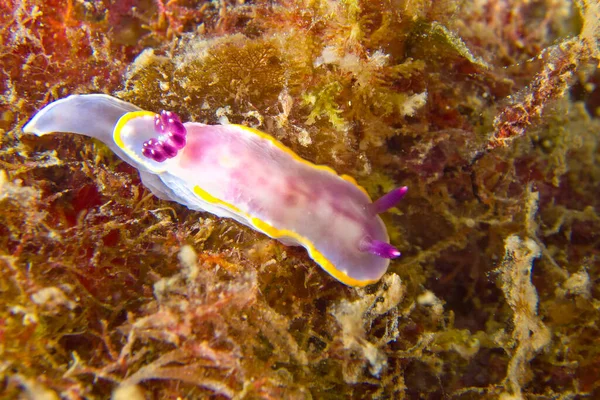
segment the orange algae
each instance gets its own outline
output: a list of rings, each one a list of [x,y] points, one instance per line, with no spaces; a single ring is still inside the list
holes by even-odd
[[[598,103],[597,5],[593,2],[523,1],[512,0],[475,2],[354,1],[204,2],[200,1],[52,2],[10,0],[0,5],[2,88],[0,166],[0,391],[9,399],[23,395],[74,398],[172,397],[203,398],[461,398],[597,397],[600,393],[599,299],[598,281],[600,262]],[[170,109],[194,121],[242,123],[269,132],[304,157],[355,177],[374,197],[401,183],[411,188],[404,205],[386,220],[394,242],[404,253],[380,282],[364,289],[345,288],[320,271],[301,249],[286,247],[242,226],[153,198],[141,185],[136,173],[96,142],[66,135],[32,139],[19,129],[39,106],[70,93],[109,92],[149,110]]]

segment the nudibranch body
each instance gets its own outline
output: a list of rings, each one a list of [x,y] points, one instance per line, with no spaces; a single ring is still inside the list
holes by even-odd
[[[394,206],[406,193],[407,187],[398,188],[373,203],[365,190],[351,177],[337,174],[333,169],[308,162],[267,134],[241,125],[209,125],[191,122],[182,124],[174,113],[165,111],[159,114],[142,110],[131,104],[106,95],[92,94],[71,96],[52,103],[41,110],[24,128],[25,132],[41,135],[54,132],[72,132],[96,138],[108,145],[119,157],[139,170],[142,182],[159,198],[178,202],[193,210],[206,211],[221,217],[231,218],[288,245],[300,245],[306,248],[311,258],[339,281],[352,286],[362,286],[378,281],[388,268],[389,259],[399,256],[400,252],[390,245],[386,228],[378,214]]]

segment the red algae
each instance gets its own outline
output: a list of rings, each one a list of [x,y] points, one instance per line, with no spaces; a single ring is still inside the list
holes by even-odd
[[[592,398],[600,396],[600,291],[595,284],[600,277],[600,155],[598,109],[598,5],[591,1],[358,1],[202,1],[188,0],[68,1],[8,0],[0,4],[0,279],[0,392],[3,398],[212,398],[216,399],[451,398],[457,399]],[[154,198],[143,186],[136,172],[95,141],[63,133],[35,139],[20,129],[41,106],[72,93],[108,92],[149,110],[171,109],[187,120],[209,123],[242,123],[268,132],[306,159],[354,176],[374,198],[400,185],[411,188],[401,206],[385,217],[392,243],[403,252],[380,282],[362,289],[344,287],[319,269],[302,249],[284,246],[239,224]]]

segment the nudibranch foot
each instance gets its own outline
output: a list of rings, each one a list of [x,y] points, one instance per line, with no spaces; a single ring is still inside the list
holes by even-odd
[[[400,256],[401,252],[394,247],[388,243],[370,238],[371,237],[365,236],[359,244],[359,251],[366,252],[375,255],[382,258],[392,259]]]
[[[143,143],[142,152],[144,156],[157,162],[163,162],[168,159],[173,158],[178,154],[178,151],[184,148],[186,144],[186,129],[176,114],[170,111],[163,110],[160,114],[156,114],[154,120],[154,126],[155,132],[159,134],[158,139],[152,138]]]
[[[408,190],[408,186],[402,186],[404,187],[397,188],[387,193],[371,204],[369,205],[369,209],[372,214],[380,214],[388,210],[396,205],[406,194]]]

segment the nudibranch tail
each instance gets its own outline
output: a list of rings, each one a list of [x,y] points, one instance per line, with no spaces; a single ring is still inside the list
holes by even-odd
[[[152,138],[143,143],[142,153],[144,156],[157,162],[162,162],[177,155],[178,151],[184,148],[186,144],[186,129],[176,114],[170,111],[163,110],[161,113],[156,115],[154,119],[154,126],[155,130],[159,135],[158,139]]]
[[[49,104],[34,116],[23,128],[23,132],[35,134],[39,136],[55,132],[72,132],[96,138],[107,144],[112,144],[112,135],[114,127],[119,119],[126,113],[140,111],[139,107],[104,94],[91,94],[87,95],[73,95]]]
[[[370,238],[371,237],[365,236],[359,244],[359,251],[365,252],[384,258],[391,259],[399,257],[402,253],[394,247],[388,243]]]
[[[22,128],[25,133],[30,133],[40,136],[56,132],[68,132],[80,134],[98,139],[104,143],[121,158],[128,160],[127,156],[113,140],[114,127],[123,116],[129,113],[141,111],[139,107],[113,97],[103,94],[90,94],[86,95],[72,95],[49,104],[41,110]]]
[[[402,186],[404,187],[397,188],[384,195],[374,202],[369,206],[369,210],[373,215],[382,213],[388,210],[396,205],[406,194],[408,190],[408,186]]]

